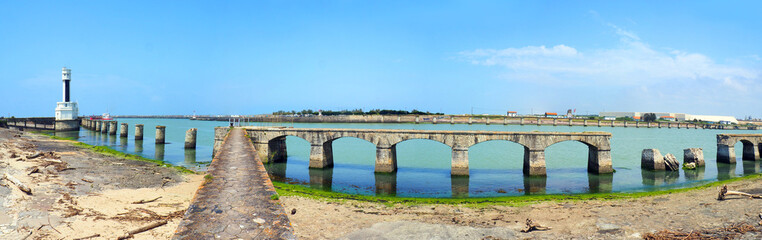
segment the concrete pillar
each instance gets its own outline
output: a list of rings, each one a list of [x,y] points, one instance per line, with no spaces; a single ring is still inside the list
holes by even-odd
[[[120,130],[120,137],[126,138],[128,135],[128,124],[126,123],[121,123]]]
[[[135,140],[142,140],[143,138],[143,129],[144,125],[142,124],[136,124],[135,127],[135,131],[134,136],[135,134]]]
[[[332,141],[328,141],[321,144],[312,144],[311,147],[309,168],[324,168],[333,166],[332,145]]]
[[[573,119],[571,118],[568,119],[568,124],[569,126],[573,126]]]
[[[627,121],[623,121],[623,127],[626,127],[624,128],[629,127],[627,125]]]
[[[588,172],[596,174],[606,174],[613,173],[613,169],[610,150],[599,150],[594,147],[590,146],[589,148],[588,165]]]
[[[488,117],[486,118],[485,119],[485,124],[488,125],[490,124],[490,118]]]
[[[583,126],[586,127],[588,126],[588,121],[589,120],[585,119],[583,121]]]
[[[636,121],[636,126],[634,127],[639,128],[640,123],[639,125],[639,123],[641,122]]]
[[[661,128],[662,127],[662,123],[660,122],[658,122],[657,125],[658,128]]]
[[[465,176],[469,175],[468,149],[469,148],[457,146],[452,149],[451,171],[451,175],[460,176]]]
[[[375,172],[382,173],[389,173],[396,172],[397,168],[396,153],[396,145],[389,146],[387,145],[378,145],[376,151]]]
[[[416,116],[415,119],[415,124],[419,124],[419,116]]]
[[[541,118],[538,117],[536,120],[537,126],[540,126],[542,122]]]
[[[164,144],[165,142],[165,126],[156,126],[156,130],[155,141],[156,144]]]
[[[196,147],[197,130],[196,128],[192,128],[188,130],[187,129],[185,136],[185,149],[195,149]]]
[[[523,169],[524,175],[533,176],[546,176],[546,166],[545,162],[544,149],[530,149],[526,147],[524,149],[524,164]]]
[[[524,123],[524,119],[522,116],[520,119],[520,125],[522,125],[523,127]]]
[[[736,163],[736,159],[734,147],[735,146],[718,143],[717,148],[717,162],[724,163]]]
[[[742,159],[745,160],[750,160],[754,161],[760,159],[760,154],[758,150],[758,144],[755,143],[745,142],[743,144],[743,152]]]
[[[601,120],[597,120],[597,126],[600,127],[601,127]]]
[[[102,121],[96,121],[96,125],[95,130],[96,132],[100,132],[102,127]]]
[[[432,124],[437,124],[437,117],[432,117]]]
[[[268,142],[260,143],[254,143],[255,148],[260,156],[260,161],[264,163],[277,162],[286,162],[287,158],[286,136],[273,139]],[[188,133],[186,131],[186,139]]]
[[[104,121],[102,122],[101,133],[108,133],[109,127],[109,121]]]
[[[615,127],[615,120],[611,120],[611,127]]]
[[[109,124],[109,132],[108,130],[109,135],[116,135],[117,127],[117,122],[115,121],[110,121]]]
[[[398,115],[397,118],[397,123],[400,123],[401,121],[401,116]]]
[[[468,123],[470,126],[473,122],[472,118],[470,117],[469,116]]]
[[[703,153],[703,149],[701,148],[686,148],[688,149],[684,149],[684,159],[683,163],[688,163],[692,162],[696,163],[696,167],[705,166],[704,156]]]
[[[507,125],[508,124],[508,120],[507,117],[504,117],[503,120],[503,125]]]
[[[557,126],[557,118],[554,118],[553,121],[553,126]]]
[[[455,117],[454,116],[450,116],[450,124],[454,124],[455,122]]]

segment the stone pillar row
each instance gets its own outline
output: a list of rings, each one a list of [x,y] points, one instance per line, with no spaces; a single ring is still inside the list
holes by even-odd
[[[82,126],[93,131],[111,135],[117,135],[117,128],[119,131],[119,136],[126,138],[128,135],[128,129],[129,125],[126,123],[122,123],[119,125],[117,121],[108,121],[96,120],[82,119]],[[195,149],[197,140],[197,128],[191,128],[186,132],[185,141],[185,149]],[[165,126],[156,126],[156,144],[165,144]],[[143,140],[143,132],[144,124],[135,124],[135,140],[138,141]],[[285,142],[283,142],[283,147],[285,151]]]
[[[274,162],[285,162],[287,157],[286,145],[284,136],[272,140],[268,142],[254,142],[254,146],[258,153],[261,161],[265,163]],[[613,172],[610,149],[600,149],[590,146],[588,160],[588,171],[592,173],[605,174]],[[382,173],[391,173],[397,171],[396,149],[396,145],[376,145],[376,153],[375,172]],[[328,168],[333,166],[332,140],[324,143],[311,143],[309,168]],[[544,149],[531,149],[525,147],[524,160],[524,174],[530,176],[546,176],[546,171]],[[469,176],[468,147],[456,146],[452,149],[451,170],[451,175],[458,176]]]

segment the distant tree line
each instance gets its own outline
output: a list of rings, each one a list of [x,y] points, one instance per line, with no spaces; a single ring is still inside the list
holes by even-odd
[[[415,109],[411,111],[401,110],[375,109],[366,112],[361,109],[348,110],[343,110],[336,111],[328,110],[324,110],[320,112],[323,115],[329,116],[336,115],[444,115],[444,113],[432,113],[428,111],[424,112]],[[307,109],[305,110],[297,111],[293,110],[289,111],[285,111],[281,110],[273,113],[273,115],[318,115],[319,112],[311,109]]]
[[[642,121],[649,122],[654,122],[658,119],[657,118],[655,114],[656,113],[645,113],[642,117]]]

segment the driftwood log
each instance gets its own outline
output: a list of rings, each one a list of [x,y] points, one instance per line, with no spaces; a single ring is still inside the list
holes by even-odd
[[[141,204],[153,202],[161,198],[161,196],[158,197],[153,199],[147,200],[142,200],[134,202],[131,203],[133,204]]]
[[[166,224],[167,223],[166,219],[161,221],[155,222],[137,229],[132,230],[128,232],[124,235],[117,238],[119,240],[128,239],[133,237],[133,235],[147,231],[152,229]]]
[[[533,231],[540,231],[549,230],[552,228],[543,226],[536,224],[530,219],[526,219],[526,228],[520,231],[526,233]]]
[[[32,195],[32,190],[28,187],[19,181],[18,179],[7,173],[4,173],[4,174],[3,178],[9,181],[18,187],[18,189],[24,192],[29,195]]]
[[[725,200],[726,196],[729,195],[736,195],[745,196],[751,198],[762,199],[762,195],[756,195],[738,191],[729,191],[727,185],[723,185],[719,190],[718,197],[717,199],[721,201],[721,200]]]

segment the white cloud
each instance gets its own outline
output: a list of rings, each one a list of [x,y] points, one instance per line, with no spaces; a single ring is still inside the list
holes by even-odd
[[[536,46],[514,47],[502,49],[479,49],[460,52],[458,57],[472,64],[504,69],[500,77],[513,82],[519,82],[526,86],[541,86],[548,91],[562,91],[548,94],[563,94],[572,98],[580,104],[590,104],[600,106],[634,108],[618,110],[646,111],[648,109],[660,109],[666,111],[676,111],[729,114],[734,112],[743,115],[748,114],[749,109],[743,106],[756,105],[760,103],[758,93],[762,91],[762,78],[758,69],[759,61],[752,55],[719,63],[705,54],[662,48],[655,48],[640,39],[638,35],[612,24],[608,24],[620,38],[617,47],[609,48],[582,50],[563,44],[552,46]],[[609,97],[605,103],[600,101],[599,97],[585,97],[592,93],[597,94],[602,90],[612,93],[618,93]]]

